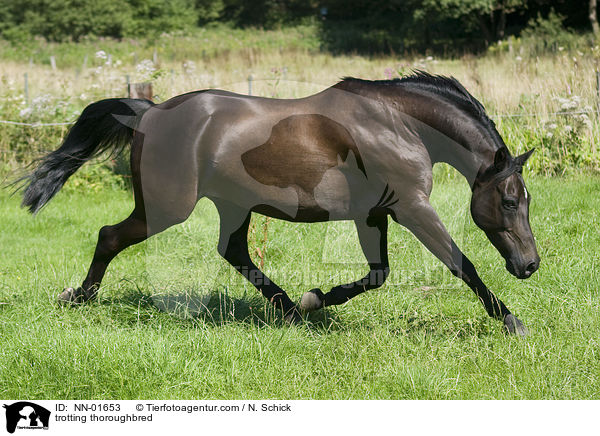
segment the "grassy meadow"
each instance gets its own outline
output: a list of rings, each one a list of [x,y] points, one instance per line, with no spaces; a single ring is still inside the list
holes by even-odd
[[[212,203],[202,200],[189,221],[122,253],[109,267],[98,301],[76,309],[58,306],[55,299],[63,286],[80,284],[92,255],[99,226],[121,220],[131,209],[131,195],[125,191],[63,192],[35,219],[18,207],[18,197],[0,196],[2,262],[0,273],[0,396],[7,398],[133,399],[140,398],[200,399],[280,398],[303,399],[589,399],[600,397],[600,317],[598,259],[598,177],[542,178],[527,178],[532,197],[531,220],[542,261],[541,269],[530,279],[522,282],[505,271],[502,259],[468,217],[469,190],[465,183],[438,183],[432,200],[465,253],[473,260],[484,280],[528,326],[532,334],[524,340],[505,336],[500,322],[490,320],[470,290],[447,272],[405,229],[390,223],[391,278],[382,289],[365,293],[345,305],[310,314],[305,325],[288,327],[257,292],[216,254],[218,219]],[[363,275],[366,270],[356,236],[344,222],[308,225],[271,221],[265,234],[265,218],[254,216],[250,240],[264,250],[265,271],[295,299],[314,286],[328,287]]]
[[[0,119],[25,123],[72,122],[86,105],[101,98],[126,96],[126,82],[152,81],[157,102],[190,90],[216,87],[247,94],[250,75],[253,95],[293,99],[315,93],[347,76],[377,79],[396,78],[415,69],[454,76],[485,105],[513,154],[537,147],[524,174],[532,200],[530,218],[542,261],[540,270],[523,282],[504,270],[504,261],[473,223],[468,212],[470,190],[465,181],[445,166],[438,166],[432,201],[456,241],[476,266],[483,280],[532,331],[525,340],[505,336],[500,322],[490,320],[472,292],[449,272],[404,229],[390,222],[389,246],[392,275],[381,289],[363,294],[345,305],[310,314],[304,326],[286,326],[276,311],[217,254],[218,216],[210,201],[202,200],[188,221],[122,253],[110,266],[97,301],[76,309],[57,306],[56,297],[64,286],[78,286],[86,274],[100,227],[120,221],[132,210],[131,192],[112,164],[87,165],[70,180],[58,196],[35,218],[19,208],[19,197],[0,191],[0,396],[4,398],[55,399],[200,399],[284,398],[289,399],[594,399],[600,398],[600,311],[598,263],[600,190],[596,75],[599,47],[584,44],[578,49],[557,47],[542,54],[529,52],[524,44],[511,40],[479,56],[444,59],[423,55],[369,57],[323,53],[310,27],[289,30],[252,32],[213,28],[192,36],[164,35],[155,41],[89,39],[81,43],[49,44],[39,40],[18,49],[0,41]],[[295,300],[312,287],[328,288],[364,276],[366,267],[351,223],[293,224],[254,215],[249,234],[251,255]],[[0,179],[8,181],[34,157],[57,146],[68,127],[4,124],[0,126]]]

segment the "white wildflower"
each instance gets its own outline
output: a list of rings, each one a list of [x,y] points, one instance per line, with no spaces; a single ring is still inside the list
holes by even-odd
[[[146,59],[139,62],[136,66],[136,71],[139,73],[143,80],[145,80],[149,79],[151,75],[155,72],[155,67],[153,61],[148,59]]]
[[[547,132],[546,135],[547,138],[551,138],[553,137],[553,133],[551,132]]]
[[[590,119],[587,114],[584,113],[577,117],[581,122],[587,129],[591,129],[592,127],[592,123]]]
[[[103,50],[100,50],[95,53],[95,57],[104,60],[106,60],[108,56],[107,57],[107,53]]]
[[[196,65],[193,61],[189,60],[183,63],[183,69],[186,74],[191,74],[195,73],[196,69]]]
[[[548,124],[547,127],[549,129],[554,130],[558,127],[556,123],[550,123],[552,124]]]
[[[48,112],[52,112],[55,108],[53,101],[53,97],[49,94],[45,94],[34,98],[31,103],[31,107],[33,112],[37,114],[42,114]]]
[[[517,62],[521,62],[522,61],[522,57],[520,56],[516,56],[515,59]]]
[[[557,97],[556,100],[560,103],[560,107],[561,111],[567,111],[577,109],[581,102],[581,97],[575,95],[570,98],[563,98]]]
[[[23,109],[19,112],[19,116],[22,118],[27,118],[33,113],[33,109],[30,107],[28,107]]]
[[[568,133],[572,132],[573,131],[573,127],[570,125],[565,125],[564,128],[564,130]]]

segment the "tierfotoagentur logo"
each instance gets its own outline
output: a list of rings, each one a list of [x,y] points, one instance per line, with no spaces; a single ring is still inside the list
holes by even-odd
[[[6,410],[6,430],[10,433],[14,433],[16,429],[48,429],[50,416],[51,412],[45,408],[34,403],[28,402],[17,402],[10,405],[2,405]]]

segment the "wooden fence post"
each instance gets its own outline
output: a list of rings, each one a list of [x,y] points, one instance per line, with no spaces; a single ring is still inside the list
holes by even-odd
[[[29,105],[29,95],[28,76],[28,72],[24,73],[24,92],[25,100],[28,107]]]
[[[153,94],[152,82],[133,83],[129,83],[129,80],[127,84],[129,98],[153,100],[154,95]]]

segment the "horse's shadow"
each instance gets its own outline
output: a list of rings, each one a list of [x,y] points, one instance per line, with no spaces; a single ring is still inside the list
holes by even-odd
[[[260,296],[249,296],[245,294],[241,297],[233,297],[228,295],[227,288],[210,290],[206,292],[187,291],[158,293],[147,293],[139,289],[131,289],[118,296],[105,296],[97,302],[104,306],[120,307],[126,312],[137,312],[136,323],[146,319],[149,323],[157,314],[165,314],[180,323],[187,324],[191,326],[200,323],[211,326],[222,326],[229,323],[236,323],[261,327],[286,325],[281,312],[275,308]],[[307,326],[321,330],[328,330],[337,329],[343,327],[343,322],[334,312],[326,309],[304,314],[303,318]],[[145,314],[140,316],[141,311]]]
[[[182,326],[192,328],[200,324],[216,327],[221,327],[228,324],[239,324],[258,327],[273,327],[280,328],[286,325],[281,312],[259,295],[253,296],[244,294],[240,297],[231,297],[225,287],[203,292],[185,290],[177,292],[152,293],[136,288],[129,289],[117,296],[105,296],[97,302],[113,311],[118,307],[119,317],[125,323],[131,322],[152,324],[161,316],[166,317]],[[413,311],[413,315],[398,314],[388,321],[390,325],[388,332],[393,335],[415,337],[422,335],[430,337],[452,337],[456,338],[485,337],[493,336],[494,326],[486,316],[469,319],[441,314],[423,314],[415,316]],[[304,326],[323,333],[348,329],[368,330],[376,327],[370,323],[347,319],[342,315],[338,316],[336,309],[327,308],[304,314]]]

